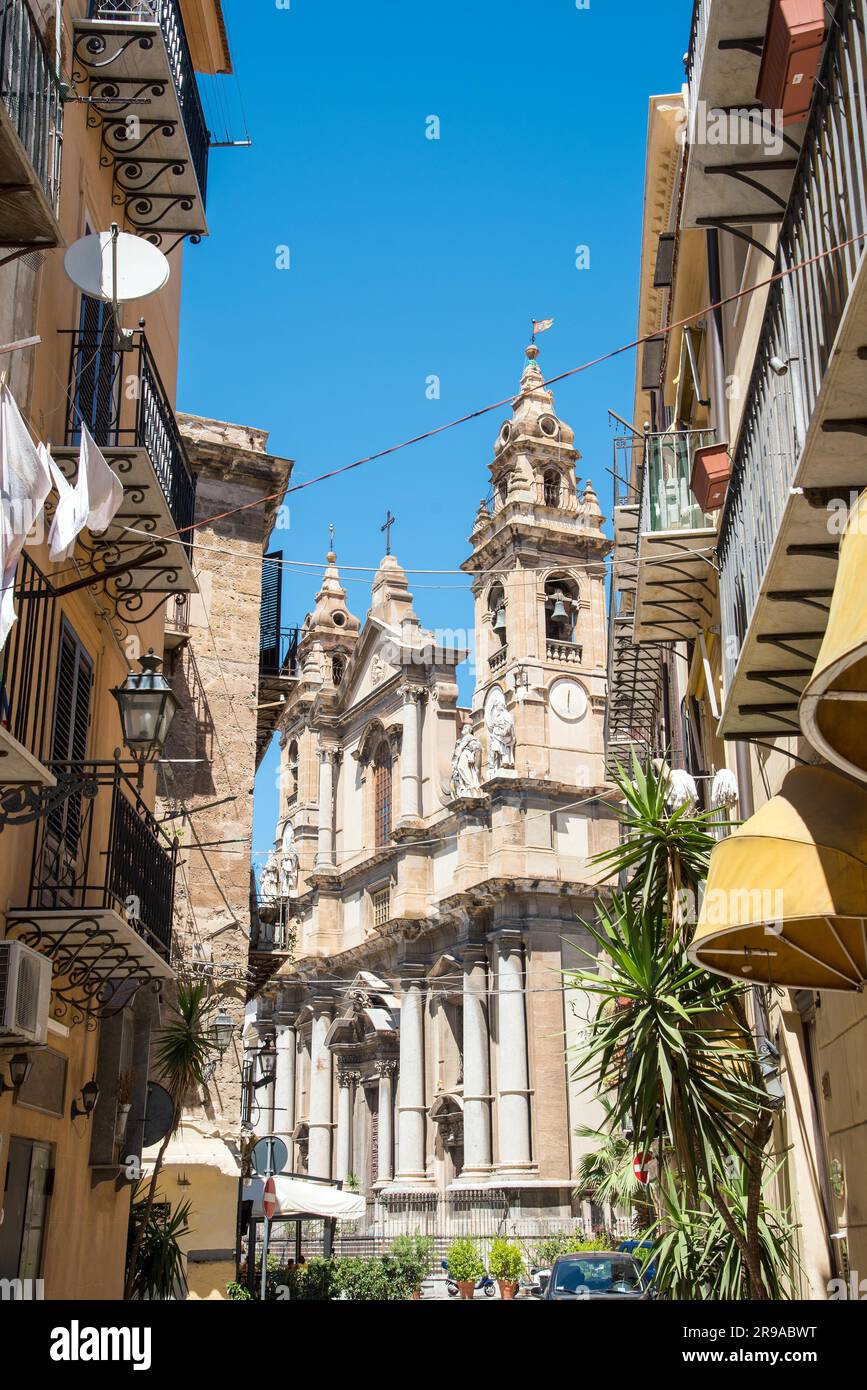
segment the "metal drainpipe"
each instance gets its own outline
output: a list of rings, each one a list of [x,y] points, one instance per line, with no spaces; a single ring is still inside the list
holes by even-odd
[[[718,442],[728,442],[728,406],[725,390],[725,367],[722,310],[719,306],[722,296],[719,254],[719,234],[717,228],[708,228],[706,233],[707,247],[708,286],[710,302],[716,306],[709,314],[709,326],[711,357],[711,391],[714,425]],[[754,806],[749,743],[739,739],[735,744],[740,816],[744,821],[754,814]]]

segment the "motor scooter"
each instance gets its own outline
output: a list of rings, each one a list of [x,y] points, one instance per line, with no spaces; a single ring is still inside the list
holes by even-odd
[[[475,1291],[483,1290],[486,1297],[493,1298],[496,1292],[496,1283],[490,1274],[486,1271],[475,1284]],[[446,1275],[448,1297],[457,1297],[460,1293],[459,1285],[449,1271],[447,1260],[442,1260],[442,1267]]]

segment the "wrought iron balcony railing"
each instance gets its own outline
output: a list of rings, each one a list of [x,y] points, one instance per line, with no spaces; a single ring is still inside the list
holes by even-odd
[[[146,24],[159,24],[163,35],[192,159],[203,203],[206,196],[210,138],[178,0],[90,0],[88,17],[99,21],[128,23],[137,21]]]
[[[58,198],[63,117],[62,98],[53,63],[26,0],[4,0],[0,9],[0,97],[52,209],[56,208]]]
[[[28,910],[37,920],[40,912],[88,913],[112,909],[166,962],[171,954],[176,845],[161,828],[122,768],[114,763],[51,762],[49,768],[56,780],[56,786],[14,806],[7,797],[0,800],[9,824],[36,822]]]
[[[843,0],[836,8],[798,166],[777,249],[777,268],[783,270],[807,262],[807,268],[777,281],[770,290],[733,462],[732,477],[721,522],[719,550],[722,617],[726,641],[726,685],[730,684],[795,478],[809,427],[832,357],[835,339],[848,308],[864,254],[864,238],[867,231],[867,115],[863,79],[867,68],[867,2]]]
[[[645,435],[641,512],[639,533],[656,532],[689,531],[714,528],[714,518],[702,510],[693,497],[690,486],[693,459],[696,449],[714,441],[713,431],[690,430]]]
[[[189,528],[195,520],[195,483],[171,402],[159,375],[144,332],[137,333],[134,351],[122,353],[115,350],[113,325],[109,324],[100,331],[78,330],[71,334],[70,384],[65,437],[66,446],[78,444],[83,423],[101,448],[141,448],[146,450],[175,527],[189,548]]]
[[[300,629],[296,627],[275,631],[263,625],[260,635],[260,675],[266,677],[292,677],[298,674],[298,648],[300,637]]]
[[[20,558],[14,588],[14,597],[17,619],[10,632],[0,658],[0,725],[42,764],[46,759],[51,730],[51,711],[54,705],[54,664],[57,633],[57,605],[53,587],[25,551]],[[4,766],[0,763],[0,782],[4,781]]]

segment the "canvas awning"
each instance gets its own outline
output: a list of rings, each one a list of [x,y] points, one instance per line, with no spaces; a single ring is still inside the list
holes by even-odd
[[[867,604],[864,597],[867,580],[867,492],[863,492],[852,510],[840,545],[839,562],[827,627],[812,677],[803,692],[799,707],[799,718],[804,734],[821,755],[835,766],[867,782]]]
[[[860,990],[867,976],[867,789],[826,767],[799,767],[787,774],[777,795],[713,850],[705,893],[696,933],[689,953],[694,962],[711,971],[752,982],[807,989]]]
[[[365,1216],[366,1203],[364,1197],[321,1182],[277,1174],[274,1178],[277,1200],[275,1219],[316,1218],[354,1220]],[[257,1220],[265,1219],[262,1205],[264,1179],[252,1178],[244,1184],[244,1199],[253,1201],[253,1218]]]

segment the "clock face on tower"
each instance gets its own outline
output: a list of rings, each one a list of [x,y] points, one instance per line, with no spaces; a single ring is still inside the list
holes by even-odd
[[[588,706],[588,698],[584,687],[577,681],[567,678],[560,678],[550,686],[549,699],[551,707],[561,720],[577,722],[585,716]]]

